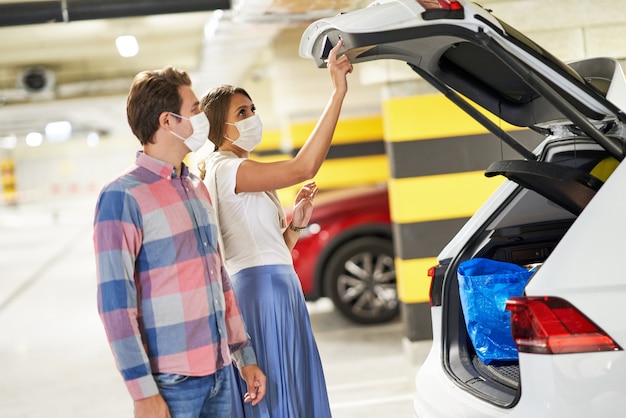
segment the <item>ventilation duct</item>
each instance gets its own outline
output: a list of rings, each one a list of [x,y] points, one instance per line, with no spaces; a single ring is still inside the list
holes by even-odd
[[[6,3],[0,4],[0,27],[59,22],[144,16],[162,14],[191,12],[208,11],[219,9],[230,9],[230,0],[224,0],[93,0],[57,0],[53,1],[41,1],[14,3]]]
[[[20,72],[17,78],[17,87],[23,89],[29,93],[40,93],[54,90],[53,89],[55,84],[55,77],[53,72],[47,68],[38,66],[36,67],[30,67]]]

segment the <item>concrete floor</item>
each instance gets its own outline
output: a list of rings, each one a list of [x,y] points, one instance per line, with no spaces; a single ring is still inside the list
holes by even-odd
[[[0,384],[0,418],[94,418],[133,417],[132,402],[116,369],[97,314],[95,268],[91,238],[94,197],[35,204],[23,204],[16,207],[0,207],[0,363],[3,369]],[[334,418],[373,417],[412,417],[413,379],[418,366],[410,362],[403,349],[401,321],[377,326],[357,326],[338,314],[327,299],[308,304],[324,366]],[[418,351],[426,353],[430,341]]]

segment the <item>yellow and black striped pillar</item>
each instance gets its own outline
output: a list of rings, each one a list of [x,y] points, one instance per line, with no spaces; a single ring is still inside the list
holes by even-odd
[[[8,158],[6,159],[0,160],[0,173],[2,189],[2,200],[6,203],[12,205],[17,204],[17,190],[16,185],[15,164],[13,159]]]
[[[326,159],[315,178],[316,183],[321,190],[325,190],[383,182],[388,179],[388,164],[383,137],[383,124],[380,115],[366,117],[344,118],[340,119],[335,130],[332,143]],[[292,137],[297,148],[301,147],[314,127],[314,123],[292,125]]]
[[[389,193],[396,259],[396,267],[399,297],[401,301],[406,337],[411,341],[432,339],[429,293],[430,281],[426,271],[437,263],[437,255],[486,199],[502,182],[502,178],[485,178],[484,171],[491,162],[507,158],[521,158],[510,149],[441,94],[388,99],[383,104],[384,133],[390,168]],[[509,132],[514,127],[507,126]]]
[[[385,153],[385,144],[383,138],[383,123],[380,115],[343,118],[338,122],[327,157],[314,179],[321,192],[333,189],[386,182],[389,175],[388,159]],[[315,126],[316,121],[295,122],[290,125],[287,132],[273,131],[264,132],[263,141],[255,151],[255,159],[262,161],[279,160],[296,154],[309,137]],[[278,190],[281,201],[286,205],[290,205],[300,186]],[[285,141],[289,142],[285,148]]]

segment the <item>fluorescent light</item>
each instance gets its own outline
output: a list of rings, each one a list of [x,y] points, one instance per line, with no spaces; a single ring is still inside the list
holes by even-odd
[[[58,121],[46,123],[45,130],[46,139],[51,142],[61,142],[69,140],[72,134],[72,124],[68,121]]]
[[[137,55],[139,49],[137,41],[135,37],[131,35],[127,35],[123,36],[118,36],[116,39],[116,44],[118,51],[122,57],[132,57]]]
[[[86,140],[89,147],[95,147],[98,145],[100,138],[99,134],[96,132],[90,132],[87,136]]]
[[[0,148],[9,149],[13,149],[16,147],[17,143],[17,137],[13,134],[10,135],[2,137],[0,137]]]
[[[37,147],[41,145],[43,141],[43,136],[41,133],[37,132],[32,132],[28,134],[27,135],[25,139],[27,145],[33,147]]]

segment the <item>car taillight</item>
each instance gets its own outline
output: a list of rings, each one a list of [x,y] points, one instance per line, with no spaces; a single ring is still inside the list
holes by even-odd
[[[418,4],[420,4],[424,9],[429,10],[434,9],[457,10],[462,10],[463,6],[457,1],[453,0],[416,0]]]
[[[433,281],[435,274],[435,267],[433,266],[428,269],[427,274],[430,279],[429,298],[431,308],[433,305],[434,307],[433,302],[433,294],[432,296],[433,288]]]
[[[442,302],[442,297],[443,281],[446,269],[446,266],[442,266],[441,264],[429,268],[427,274],[430,278],[430,285],[429,296],[430,306],[441,306]]]
[[[605,332],[586,316],[566,300],[556,297],[512,297],[506,303],[506,309],[511,312],[511,329],[514,340],[520,352],[547,354],[556,354],[623,350],[620,346]]]
[[[421,15],[422,19],[426,21],[430,20],[447,19],[464,19],[464,8],[458,1],[452,0],[416,0],[416,2],[422,6],[425,10]]]

